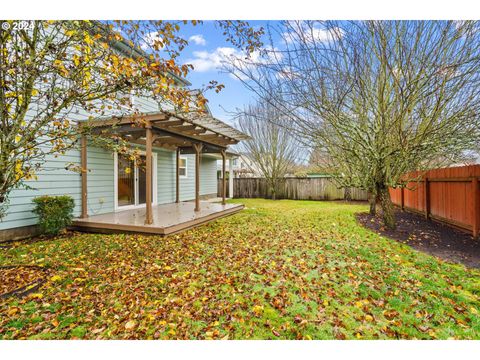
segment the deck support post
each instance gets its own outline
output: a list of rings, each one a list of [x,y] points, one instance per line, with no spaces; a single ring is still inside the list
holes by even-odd
[[[152,141],[153,143],[152,127],[150,123],[147,123],[146,128],[146,209],[145,224],[149,225],[153,223],[152,205],[152,156],[153,158],[152,151]]]
[[[226,203],[226,150],[221,150],[222,162],[222,205],[225,205]]]
[[[81,218],[88,218],[88,210],[87,177],[87,171],[88,173],[87,164],[87,139],[85,134],[82,134],[81,137],[81,191],[82,195],[81,200]]]
[[[233,164],[233,160],[231,157],[229,160],[229,198],[233,198],[234,196],[234,192],[233,190],[234,186],[233,180],[234,182],[234,175]]]
[[[193,147],[195,151],[195,209],[193,209],[197,212],[200,211],[200,193],[199,195],[200,189],[200,158],[201,152],[203,148],[203,144],[193,144]]]
[[[180,186],[179,187],[180,173],[180,149],[181,148],[177,147],[176,152],[176,201],[174,202],[179,203],[180,201],[180,194],[179,190]]]

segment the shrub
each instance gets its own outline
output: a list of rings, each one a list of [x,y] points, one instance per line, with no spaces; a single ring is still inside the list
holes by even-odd
[[[72,197],[65,195],[61,196],[41,196],[33,199],[35,206],[33,212],[39,216],[39,224],[42,232],[49,235],[56,235],[63,229],[70,225],[73,217],[74,201]]]

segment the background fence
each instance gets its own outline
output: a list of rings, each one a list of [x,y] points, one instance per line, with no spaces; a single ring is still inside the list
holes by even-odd
[[[436,169],[425,172],[416,172],[408,174],[409,177],[418,179],[407,184],[407,188],[390,189],[392,201],[403,209],[424,214],[426,218],[430,218],[441,221],[472,232],[474,236],[478,236],[480,229],[480,194],[479,187],[480,165]]]
[[[278,199],[307,200],[341,200],[345,199],[345,189],[341,188],[330,178],[284,178],[279,182],[276,197]],[[234,197],[239,198],[271,198],[271,192],[265,178],[234,178]],[[350,188],[351,200],[367,200],[367,192],[356,188]],[[219,194],[221,194],[221,189],[219,184]]]

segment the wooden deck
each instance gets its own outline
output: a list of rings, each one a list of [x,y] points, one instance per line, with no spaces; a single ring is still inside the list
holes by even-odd
[[[219,203],[212,203],[201,201],[201,208],[199,212],[194,212],[195,202],[184,202],[159,205],[153,207],[153,224],[149,225],[145,225],[146,208],[135,209],[90,216],[84,219],[80,218],[75,218],[71,227],[76,230],[94,232],[129,232],[167,235],[183,231],[216,219],[233,214],[241,210],[245,207],[240,204],[229,204],[223,205]]]

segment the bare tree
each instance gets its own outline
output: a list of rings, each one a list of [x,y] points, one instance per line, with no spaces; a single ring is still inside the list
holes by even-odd
[[[281,27],[269,29],[272,44],[260,56],[229,61],[228,69],[261,98],[290,119],[291,131],[310,141],[311,145],[324,149],[340,183],[344,186],[356,186],[367,190],[372,194],[373,206],[377,200],[381,205],[385,226],[395,229],[395,219],[388,187],[404,186],[408,181],[404,174],[412,170],[422,170],[459,161],[478,139],[480,76],[480,30],[478,21],[366,21],[338,22],[298,21],[282,23]]]
[[[267,182],[272,195],[272,199],[276,199],[278,182],[293,169],[300,149],[299,144],[288,130],[287,125],[288,119],[273,107],[267,103],[259,103],[248,107],[238,115],[239,128],[252,138],[242,143],[245,151]]]

